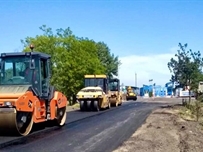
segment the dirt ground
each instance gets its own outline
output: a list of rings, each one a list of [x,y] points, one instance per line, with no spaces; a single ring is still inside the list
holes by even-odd
[[[198,122],[190,120],[183,119],[180,115],[180,110],[183,107],[177,106],[173,107],[170,107],[158,109],[153,112],[147,119],[145,124],[144,124],[126,141],[116,150],[112,152],[203,152],[203,126],[198,123]]]

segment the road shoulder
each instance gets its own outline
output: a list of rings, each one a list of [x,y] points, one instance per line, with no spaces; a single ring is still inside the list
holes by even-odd
[[[132,136],[119,147],[112,152],[173,152],[183,152],[202,151],[203,147],[202,140],[203,142],[203,128],[198,122],[190,120],[186,120],[180,117],[180,112],[181,106],[174,106],[176,107],[161,108],[154,111],[149,116],[146,120],[146,123],[141,126]]]
[[[66,112],[69,112],[79,110],[80,108],[78,103],[77,103],[73,105],[68,105],[66,109]]]

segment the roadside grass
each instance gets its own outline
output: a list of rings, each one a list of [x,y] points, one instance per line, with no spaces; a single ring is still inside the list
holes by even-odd
[[[195,121],[199,123],[202,127],[203,130],[203,102],[201,102],[197,100],[195,101],[194,101],[190,103],[188,101],[184,102],[182,107],[180,109],[179,114],[181,117],[182,118],[185,120],[190,121]]]
[[[190,109],[189,109],[184,106],[182,106],[179,111],[179,114],[181,117],[182,118],[189,121],[195,121],[195,116]]]

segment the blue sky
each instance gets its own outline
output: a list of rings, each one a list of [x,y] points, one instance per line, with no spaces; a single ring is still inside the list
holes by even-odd
[[[119,72],[119,77],[124,84],[131,85],[135,84],[134,75],[135,71],[138,76],[137,82],[139,87],[143,84],[148,84],[148,80],[152,78],[156,84],[164,85],[170,78],[170,74],[166,64],[174,54],[178,48],[178,43],[188,43],[188,47],[195,51],[199,50],[203,53],[203,1],[180,1],[171,0],[165,1],[150,1],[106,0],[90,1],[80,0],[71,1],[35,0],[31,1],[23,0],[19,1],[15,0],[11,1],[0,0],[0,28],[1,32],[0,37],[0,52],[22,51],[22,45],[20,40],[28,36],[33,37],[42,33],[38,28],[44,24],[53,29],[70,27],[74,34],[81,37],[87,37],[96,41],[104,41],[110,48],[113,53],[119,56],[122,63]]]

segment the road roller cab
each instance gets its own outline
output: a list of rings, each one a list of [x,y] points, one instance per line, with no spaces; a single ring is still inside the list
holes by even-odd
[[[77,95],[77,101],[79,102],[81,111],[99,111],[100,109],[109,108],[110,108],[110,103],[108,99],[108,85],[107,76],[105,75],[85,75],[84,78],[84,83],[85,87],[78,92]]]
[[[61,92],[55,91],[54,87],[50,85],[51,72],[50,63],[51,56],[43,53],[30,51],[32,52],[2,53],[0,63],[0,134],[2,132],[14,135],[15,134],[19,134],[24,136],[29,134],[32,129],[34,123],[39,123],[44,122],[49,120],[62,127],[65,123],[66,117],[66,113],[67,99]]]
[[[131,86],[128,86],[127,89],[126,100],[129,101],[127,100],[132,100],[136,101],[137,99],[137,95],[134,90]]]
[[[111,105],[115,106],[119,106],[122,105],[122,94],[120,90],[120,80],[116,78],[111,78],[113,79],[109,79],[109,92],[110,90],[109,95],[109,100],[111,104]]]

